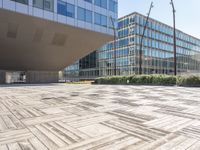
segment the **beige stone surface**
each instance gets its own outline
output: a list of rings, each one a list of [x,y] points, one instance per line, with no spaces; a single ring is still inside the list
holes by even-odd
[[[47,85],[23,85],[1,86],[0,89],[0,150],[89,150],[174,150],[200,150],[200,88],[194,88],[169,87],[133,86],[83,85],[49,84]]]

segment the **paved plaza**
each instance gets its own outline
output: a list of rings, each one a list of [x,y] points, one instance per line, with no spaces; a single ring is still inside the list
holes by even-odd
[[[51,85],[13,86],[0,86],[0,150],[88,150],[86,149],[95,150],[155,150],[200,150],[200,88],[194,88],[168,87],[134,86],[125,86],[89,85],[85,85],[49,84]]]

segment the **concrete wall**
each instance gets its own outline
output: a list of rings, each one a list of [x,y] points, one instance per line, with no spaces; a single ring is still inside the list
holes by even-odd
[[[29,71],[27,72],[26,73],[26,83],[30,84],[35,83],[58,83],[59,77],[58,72],[54,71],[49,72],[51,71]]]
[[[0,84],[5,84],[6,78],[6,72],[5,71],[1,71],[0,69]]]

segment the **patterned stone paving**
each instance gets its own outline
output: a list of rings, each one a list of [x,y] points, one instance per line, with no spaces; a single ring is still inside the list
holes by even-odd
[[[138,86],[116,86],[94,85],[76,85],[54,84],[53,85],[15,86],[4,86],[0,87],[0,150],[120,150],[200,150],[200,89],[196,88],[164,87]]]

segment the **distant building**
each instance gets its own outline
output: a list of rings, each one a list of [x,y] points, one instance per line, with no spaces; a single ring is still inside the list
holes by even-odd
[[[169,26],[154,19],[150,18],[148,24],[142,46],[142,70],[143,74],[173,74],[174,70],[173,55],[173,28]],[[136,12],[121,18],[118,21],[118,35],[116,55],[117,67],[117,75],[126,75],[139,74],[139,47],[144,27],[146,21],[146,17]],[[176,30],[177,36],[177,74],[185,74],[189,73],[196,74],[200,73],[200,40],[183,32],[179,30]],[[114,75],[114,54],[113,41],[103,46],[96,51],[96,57],[97,69],[99,74],[96,76],[110,76]],[[83,71],[80,68],[79,72]]]
[[[117,19],[117,10],[118,0],[0,0],[0,57],[0,82],[3,83],[6,81],[6,72],[8,72],[9,76],[12,76],[12,71],[15,75],[17,70],[25,73],[25,78],[27,83],[56,82],[58,81],[58,71],[63,69],[77,60],[99,47],[106,42],[112,40],[113,32],[110,26],[110,16],[116,23]]]
[[[67,79],[70,80],[76,81],[80,79],[83,80],[88,80],[93,79],[99,76],[99,72],[97,59],[98,60],[96,51],[91,53],[90,54],[83,58],[78,61],[77,61],[72,65],[71,65],[65,69],[64,74],[64,76],[67,76]]]

